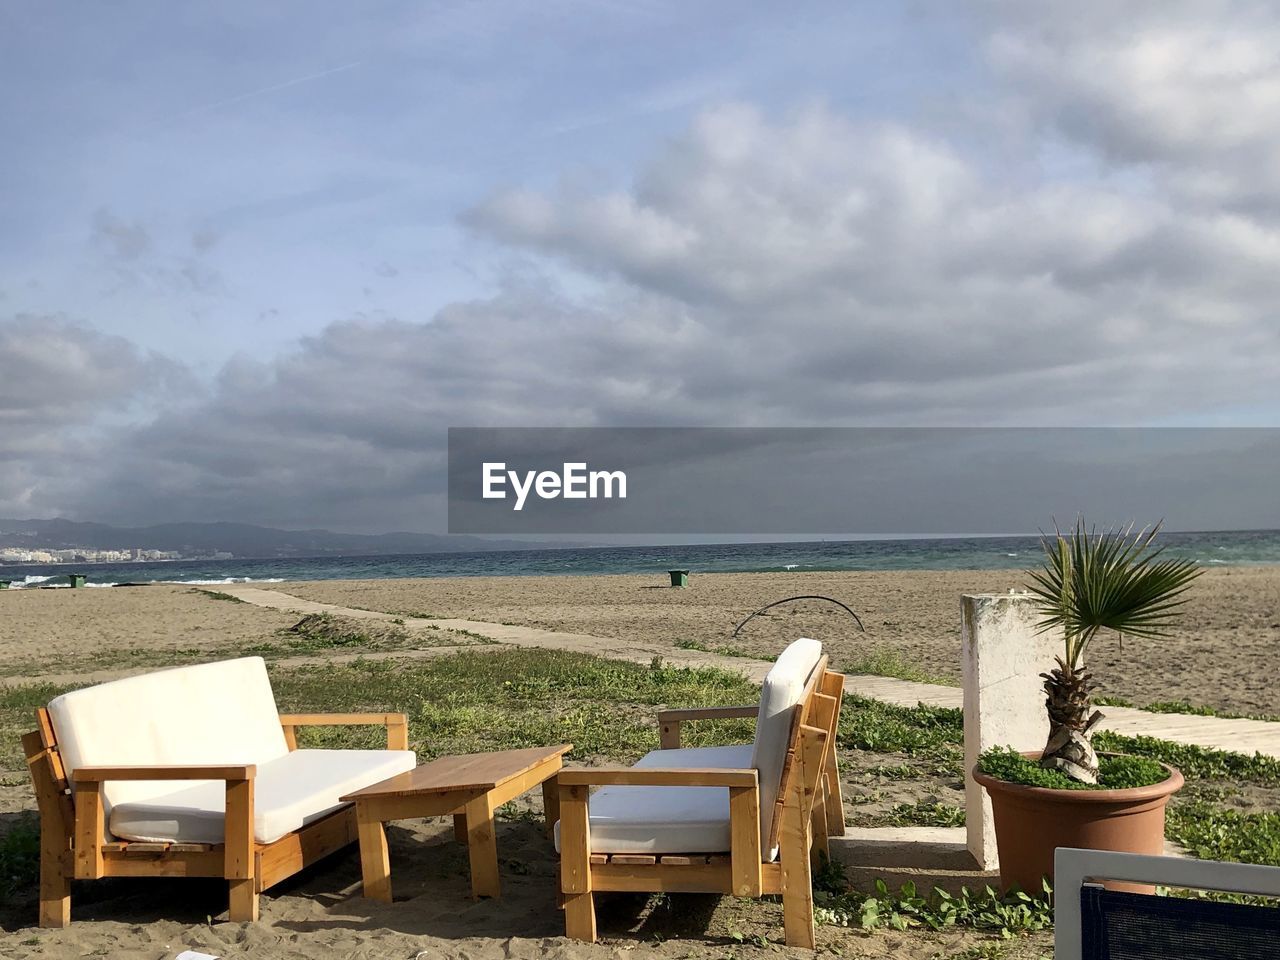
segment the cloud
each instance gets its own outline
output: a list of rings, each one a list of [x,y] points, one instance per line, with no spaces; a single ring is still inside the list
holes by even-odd
[[[987,4],[989,23],[988,55],[1028,114],[1114,162],[1146,166],[1167,188],[1201,202],[1226,203],[1241,211],[1264,209],[1274,217],[1280,182],[1280,130],[1273,121],[1280,108],[1280,24],[1273,4],[1248,0],[1144,0],[1126,5],[1123,16],[1116,16],[1115,5],[1094,0],[1070,5],[1025,4],[1000,0]]]
[[[424,323],[374,313],[334,324],[273,361],[238,360],[224,368],[209,402],[162,415],[125,438],[81,504],[86,516],[224,518],[371,528],[440,526],[444,427],[474,425],[1131,424],[1269,397],[1280,352],[1269,306],[1280,294],[1280,252],[1269,233],[1231,214],[1188,211],[1173,198],[1131,194],[1105,185],[1051,182],[1018,187],[992,181],[955,148],[897,125],[860,125],[819,107],[776,120],[735,104],[704,114],[683,137],[656,155],[629,190],[606,193],[505,191],[470,213],[469,224],[513,249],[553,260],[576,281],[562,286],[548,269],[510,277],[494,296],[451,305]]]
[[[0,321],[0,515],[59,512],[74,513],[85,491],[83,484],[103,458],[113,454],[105,433],[139,412],[146,405],[193,389],[183,369],[172,361],[145,353],[126,340],[55,315],[21,315]]]
[[[914,123],[865,120],[825,105],[768,111],[746,102],[706,109],[613,188],[587,188],[571,177],[550,188],[515,183],[491,193],[462,218],[500,277],[487,295],[450,304],[427,318],[373,310],[329,325],[274,357],[231,361],[203,396],[104,428],[97,412],[146,406],[126,385],[161,376],[151,359],[127,343],[68,325],[60,342],[33,340],[10,360],[13,380],[0,385],[8,416],[34,424],[6,459],[0,501],[105,520],[230,519],[354,529],[440,528],[445,427],[495,425],[1060,425],[1195,422],[1244,410],[1273,416],[1280,342],[1273,306],[1280,301],[1280,131],[1273,129],[1280,27],[1261,4],[1219,4],[1215,18],[1183,3],[1134,3],[1121,20],[1103,3],[1058,6],[986,3],[984,53],[1000,122],[966,131],[964,141]],[[203,258],[159,258],[149,226],[105,212],[94,223],[95,244],[126,278],[199,289]],[[395,268],[375,257],[360,268],[386,278]],[[182,241],[199,255],[214,248],[197,233]],[[999,158],[984,142],[989,131],[1003,146]]]
[[[99,208],[90,220],[90,245],[101,257],[100,265],[110,278],[108,292],[116,293],[129,287],[173,295],[216,295],[224,290],[222,274],[209,263],[208,256],[218,244],[222,234],[208,226],[199,227],[189,233],[189,252],[170,254],[154,241],[152,229],[141,220],[129,220],[106,208]]]
[[[142,223],[136,221],[130,222],[103,208],[94,213],[90,227],[91,242],[109,257],[126,262],[135,262],[151,248],[151,239],[148,231]]]

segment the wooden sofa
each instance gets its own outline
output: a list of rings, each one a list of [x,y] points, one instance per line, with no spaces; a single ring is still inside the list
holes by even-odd
[[[154,672],[66,693],[37,712],[38,729],[22,737],[40,813],[40,926],[61,927],[70,922],[70,880],[109,877],[223,877],[229,882],[230,920],[247,922],[258,918],[258,893],[357,839],[354,809],[337,798],[415,767],[416,759],[407,748],[407,722],[403,714],[288,715],[278,713],[263,659],[252,657]],[[375,724],[387,727],[387,750],[297,750],[295,728],[323,724]]]
[[[828,851],[828,837],[845,831],[834,744],[845,678],[827,669],[827,659],[818,642],[801,638],[784,650],[764,681],[758,705],[667,711],[659,714],[662,747],[628,768],[567,768],[559,773],[560,819],[555,835],[561,855],[560,884],[568,937],[589,941],[596,940],[595,892],[609,891],[652,892],[719,892],[743,897],[782,894],[786,943],[814,948],[812,868]],[[754,743],[727,747],[680,748],[680,725],[691,720],[756,717]]]

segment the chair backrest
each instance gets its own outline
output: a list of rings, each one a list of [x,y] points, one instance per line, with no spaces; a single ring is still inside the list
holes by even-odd
[[[813,639],[801,638],[794,641],[781,653],[763,680],[751,765],[758,771],[760,787],[760,813],[762,849],[767,857],[773,845],[772,840],[776,808],[782,799],[781,786],[789,752],[794,746],[798,710],[807,694],[812,691],[816,677],[821,675],[820,664],[825,667],[821,644]]]
[[[1276,940],[1280,935],[1280,914],[1275,907],[1227,903],[1179,897],[1162,897],[1107,890],[1096,884],[1112,880],[1161,884],[1169,887],[1219,891],[1275,897],[1280,895],[1280,867],[1069,848],[1057,848],[1054,868],[1055,960],[1084,960],[1112,956],[1217,960],[1274,957]]]
[[[74,771],[85,766],[120,765],[257,764],[285,755],[288,750],[263,658],[252,657],[157,671],[74,691],[55,698],[47,708],[67,780],[74,782]],[[104,806],[148,799],[184,786],[177,782],[112,782],[103,786]]]

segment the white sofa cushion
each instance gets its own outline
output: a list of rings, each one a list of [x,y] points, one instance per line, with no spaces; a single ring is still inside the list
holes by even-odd
[[[255,781],[254,836],[259,843],[270,843],[341,806],[339,797],[414,768],[416,761],[413,751],[373,750],[298,750],[259,764]],[[110,812],[110,833],[125,839],[155,842],[223,843],[224,837],[225,786],[222,782],[200,781],[142,801],[118,802]]]
[[[822,655],[821,643],[813,639],[801,638],[792,642],[779,656],[763,680],[751,764],[759,773],[761,830],[762,846],[768,842],[790,736],[794,709],[802,698],[805,687]]]
[[[589,800],[590,845],[592,852],[642,854],[724,853],[730,850],[729,804],[728,787],[606,786],[594,793]],[[746,769],[750,767],[752,745],[674,749],[652,751],[634,765],[638,768],[693,768]],[[560,848],[560,826],[557,822],[555,829],[556,849]]]
[[[257,656],[213,663],[167,669],[70,692],[54,699],[48,708],[68,778],[74,780],[74,771],[84,766],[125,765],[263,764],[289,753],[263,659]],[[191,785],[180,781],[107,782],[103,789],[106,810],[120,803],[145,801]]]

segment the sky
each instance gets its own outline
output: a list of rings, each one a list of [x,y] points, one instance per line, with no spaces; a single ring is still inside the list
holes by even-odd
[[[1036,4],[1010,1],[888,3],[444,2],[3,4],[0,8],[0,403],[0,516],[88,519],[121,524],[226,520],[360,532],[444,529],[445,429],[472,426],[1275,426],[1280,419],[1280,12],[1267,2],[1159,2]]]

